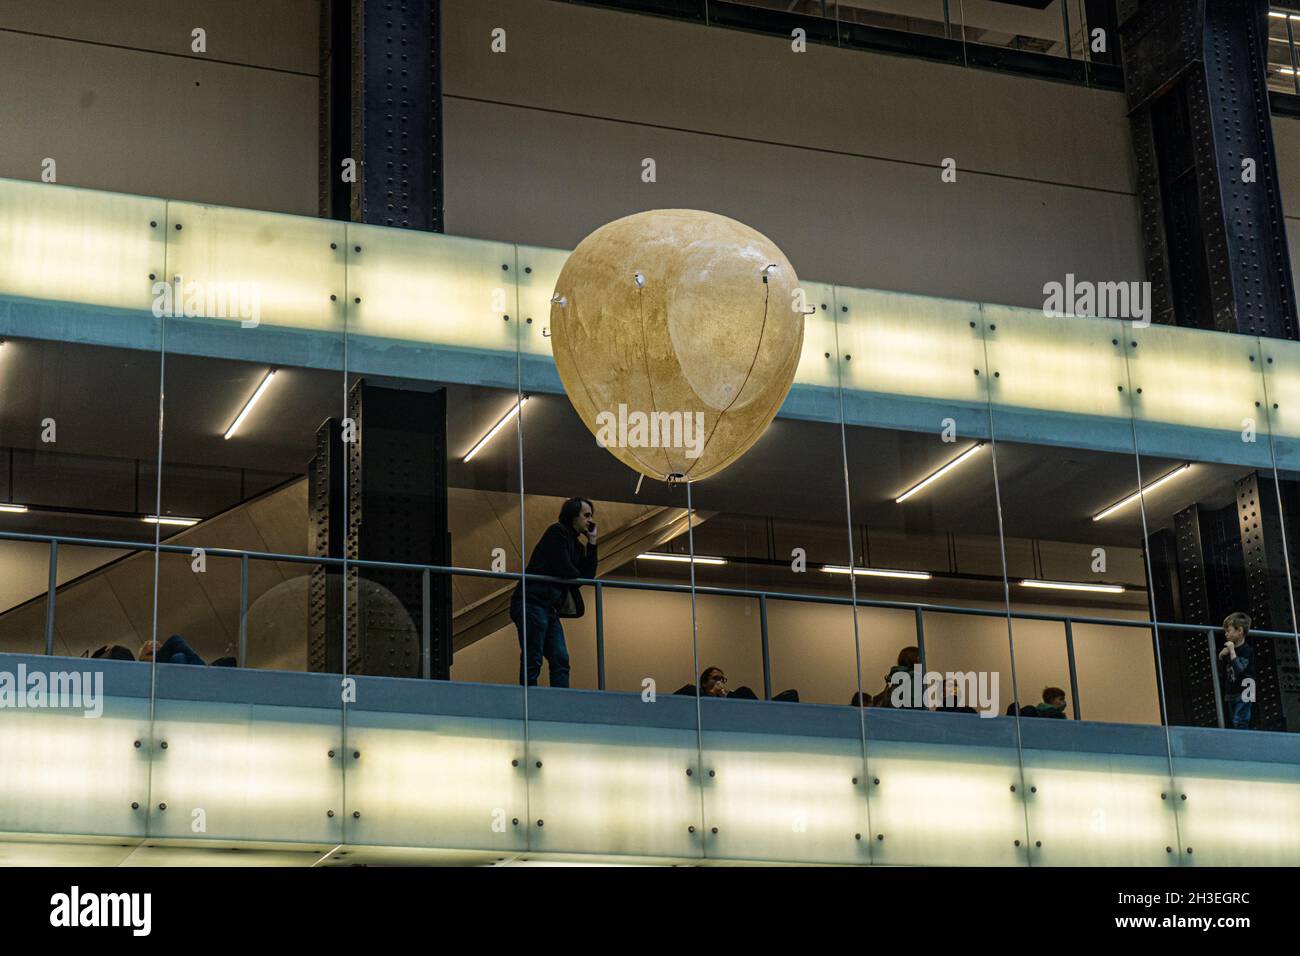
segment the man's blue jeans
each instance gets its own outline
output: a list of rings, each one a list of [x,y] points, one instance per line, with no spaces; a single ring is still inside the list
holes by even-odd
[[[526,603],[526,617],[520,601],[511,601],[510,616],[516,627],[521,650],[520,682],[532,686],[537,686],[543,658],[548,662],[550,687],[569,687],[570,663],[562,625],[555,609],[533,602]]]

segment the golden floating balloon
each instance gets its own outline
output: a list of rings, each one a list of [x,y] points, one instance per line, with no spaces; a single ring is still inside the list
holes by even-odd
[[[717,473],[743,455],[772,421],[788,393],[802,350],[804,312],[795,271],[778,246],[759,232],[730,218],[702,211],[673,209],[639,213],[608,223],[587,236],[569,256],[557,281],[550,317],[551,342],[559,375],[570,401],[599,443],[631,468],[654,479],[696,481]]]

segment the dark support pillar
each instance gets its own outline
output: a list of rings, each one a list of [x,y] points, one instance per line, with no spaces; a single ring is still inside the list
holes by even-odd
[[[1291,601],[1284,555],[1283,526],[1290,528],[1300,527],[1299,489],[1293,481],[1278,482],[1272,478],[1253,473],[1237,481],[1237,509],[1246,579],[1247,611],[1255,629],[1285,631],[1292,629]],[[1252,724],[1259,729],[1300,731],[1300,676],[1294,639],[1252,638],[1256,657],[1258,713]],[[1292,563],[1291,578],[1295,579],[1295,551],[1290,551]]]
[[[1218,605],[1217,590],[1210,581],[1214,574],[1208,556],[1218,516],[1193,505],[1174,515],[1174,529],[1162,529],[1152,534],[1148,544],[1153,574],[1152,589],[1159,621],[1190,624],[1215,624],[1229,613]],[[1203,632],[1163,629],[1160,633],[1160,654],[1166,718],[1171,725],[1218,727],[1217,711],[1218,703],[1214,690],[1214,662]]]
[[[320,108],[320,215],[339,219],[436,232],[444,231],[440,0],[322,0]],[[357,176],[355,184],[342,181],[344,160],[356,160]]]
[[[346,541],[343,485],[345,470],[345,454],[338,420],[332,418],[325,421],[316,432],[316,453],[308,465],[308,490],[309,554],[320,557],[343,558]],[[313,566],[309,580],[308,669],[315,672],[342,673],[342,628],[343,582],[341,565],[322,565]]]
[[[1152,282],[1153,320],[1178,325],[1292,339],[1297,339],[1296,305],[1281,204],[1266,77],[1268,3],[1264,0],[1149,0],[1141,5],[1120,7],[1124,72],[1136,158],[1148,281]]]
[[[351,391],[347,416],[355,423],[355,440],[344,442],[339,421],[330,419],[319,430],[317,454],[309,469],[311,548],[315,555],[422,565],[450,565],[451,550],[447,505],[446,393],[444,389],[428,392],[372,387],[360,380]],[[311,572],[309,670],[340,673],[343,661],[343,601],[346,593],[348,673],[371,675],[449,679],[452,658],[451,583],[447,575],[423,571],[349,566],[345,582],[341,566],[319,566]]]
[[[423,392],[368,386],[362,380],[350,393],[349,416],[356,424],[356,439],[348,445],[348,527],[347,554],[350,559],[447,566],[451,563],[447,505],[446,391]],[[360,674],[413,677],[422,676],[423,574],[414,571],[349,566],[348,611],[349,658],[356,658]],[[429,674],[436,679],[449,679],[452,659],[450,579],[443,573],[431,575]]]

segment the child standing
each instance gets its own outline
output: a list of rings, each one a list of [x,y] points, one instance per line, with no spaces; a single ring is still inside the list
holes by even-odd
[[[1255,673],[1253,647],[1247,644],[1246,640],[1251,624],[1250,616],[1241,612],[1234,612],[1224,619],[1223,628],[1227,642],[1218,655],[1223,669],[1222,687],[1226,716],[1231,727],[1235,729],[1250,729],[1252,706],[1255,696]]]

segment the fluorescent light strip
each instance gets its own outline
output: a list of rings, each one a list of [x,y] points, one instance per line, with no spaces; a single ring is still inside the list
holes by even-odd
[[[939,478],[984,447],[985,443],[981,441],[972,446],[909,489],[895,499],[896,503],[900,504]]]
[[[151,515],[143,517],[144,522],[152,524],[184,526],[192,526],[198,523],[201,519],[196,518],[164,516],[160,517]]]
[[[1149,493],[1174,478],[1186,472],[1191,467],[1191,463],[1185,463],[1174,470],[1151,483],[1141,490],[1126,497],[1093,516],[1092,521],[1098,521],[1109,516],[1117,511],[1138,500],[1144,494]]]
[[[1270,11],[1268,16],[1279,19],[1286,19],[1287,15],[1286,13],[1274,11]],[[1300,15],[1291,14],[1290,19],[1294,21],[1300,21]]]
[[[266,390],[278,371],[272,368],[267,374],[224,434],[225,439],[230,439],[249,414],[254,406]]]
[[[1125,592],[1125,587],[1117,585],[1093,584],[1070,582],[1064,582],[1027,579],[1019,581],[1022,586],[1034,588],[1074,591],[1081,591],[1116,594]]]
[[[691,556],[683,554],[646,552],[638,555],[637,559],[653,560],[682,563],[695,563],[711,565],[724,565],[728,562],[721,557],[703,556]]]
[[[932,580],[932,574],[928,572],[921,572],[898,570],[856,567],[851,570],[856,575],[895,578],[914,580]],[[850,568],[846,566],[840,566],[824,565],[821,570],[827,573],[850,574]]]
[[[463,458],[463,462],[468,463],[476,456],[499,431],[519,413],[523,405],[528,401],[530,396],[524,395],[473,447]]]
[[[0,505],[0,512],[13,513],[24,513],[28,512],[28,506],[8,503],[4,503]]]

